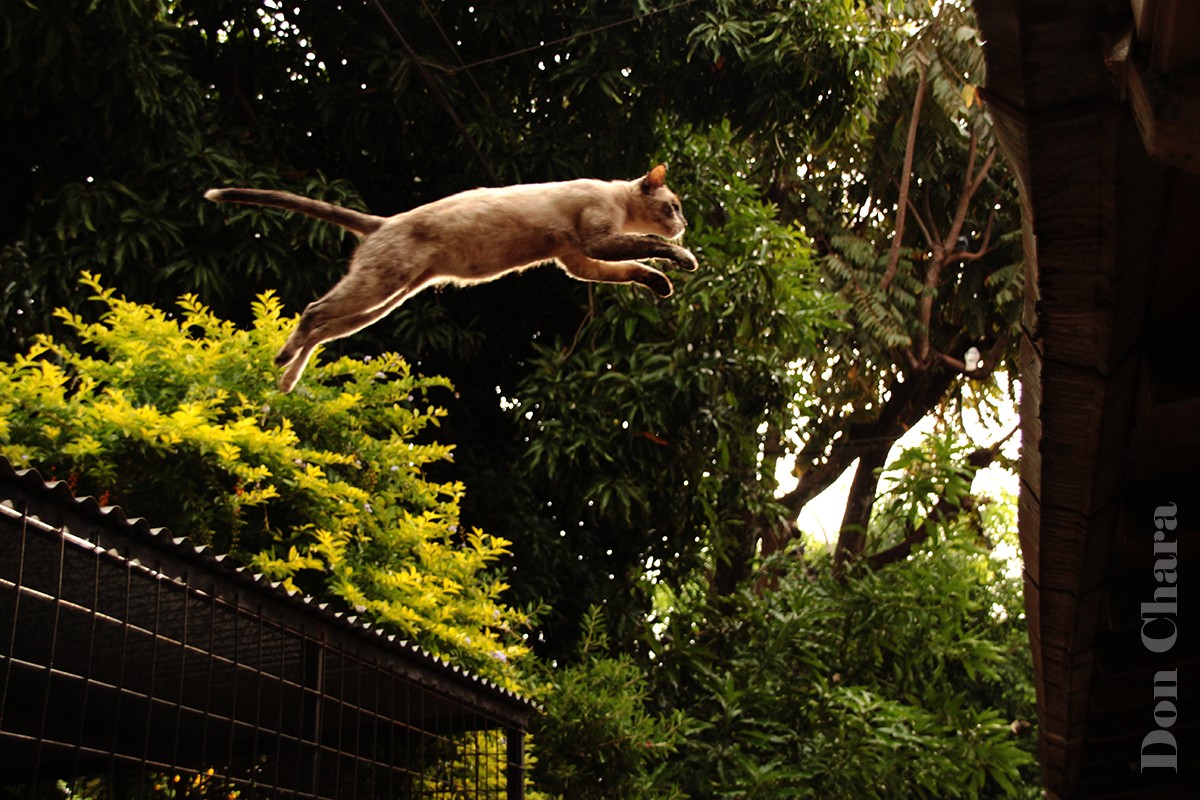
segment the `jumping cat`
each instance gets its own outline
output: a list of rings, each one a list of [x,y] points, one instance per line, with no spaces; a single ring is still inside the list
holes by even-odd
[[[350,260],[348,272],[329,292],[305,308],[298,325],[274,360],[278,367],[286,368],[278,386],[284,393],[293,390],[315,348],[323,342],[349,335],[378,320],[424,287],[439,283],[472,284],[552,260],[569,274],[584,281],[641,284],[664,298],[674,291],[665,274],[632,259],[666,259],[689,271],[698,266],[692,252],[665,240],[681,237],[686,225],[678,197],[665,185],[665,166],[660,164],[633,181],[580,180],[469,190],[390,217],[374,216],[282,191],[237,188],[211,189],[204,194],[207,200],[277,207],[340,225],[363,238]]]

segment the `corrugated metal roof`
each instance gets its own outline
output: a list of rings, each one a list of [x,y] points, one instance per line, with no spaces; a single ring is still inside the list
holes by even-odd
[[[260,593],[278,602],[390,651],[396,655],[432,670],[448,679],[489,695],[522,716],[535,708],[535,704],[513,692],[447,661],[359,616],[336,608],[334,603],[317,600],[298,591],[285,589],[280,582],[272,581],[208,547],[194,545],[185,537],[176,536],[165,527],[154,527],[144,518],[131,516],[119,506],[102,506],[93,496],[76,497],[66,482],[59,480],[46,480],[34,469],[18,469],[0,455],[0,483],[7,483],[48,502],[93,519],[107,527],[160,550],[182,558],[233,583]],[[57,523],[51,520],[41,520],[56,527]]]

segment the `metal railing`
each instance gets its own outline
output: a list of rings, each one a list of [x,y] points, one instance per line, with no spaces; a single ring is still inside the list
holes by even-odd
[[[179,539],[69,494],[34,473],[0,473],[0,786],[22,787],[29,796],[44,794],[46,785],[61,781],[76,796],[237,798],[297,796],[325,798],[522,799],[524,730],[530,704],[347,616],[298,598]]]

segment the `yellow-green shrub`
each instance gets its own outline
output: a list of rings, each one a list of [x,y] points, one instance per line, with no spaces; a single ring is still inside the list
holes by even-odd
[[[175,313],[127,301],[86,272],[81,282],[104,309],[96,323],[60,309],[68,338],[41,335],[27,352],[0,366],[0,452],[12,462],[70,482],[77,492],[92,495],[242,560],[290,589],[341,597],[353,608],[420,645],[510,687],[515,687],[513,661],[526,651],[516,630],[526,622],[524,615],[501,601],[506,586],[494,572],[509,542],[479,531],[459,529],[460,484],[432,482],[424,473],[425,465],[450,459],[450,449],[429,440],[428,431],[445,413],[425,398],[450,386],[444,379],[414,376],[404,360],[393,353],[367,360],[344,358],[313,366],[295,393],[279,394],[272,359],[295,320],[282,318],[280,303],[268,293],[253,303],[254,325],[247,331],[215,316],[193,296],[183,296]]]

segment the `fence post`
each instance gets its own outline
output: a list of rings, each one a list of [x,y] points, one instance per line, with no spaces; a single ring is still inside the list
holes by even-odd
[[[506,785],[507,785],[506,800],[524,800],[524,733],[518,728],[505,728],[505,734],[507,750]]]

